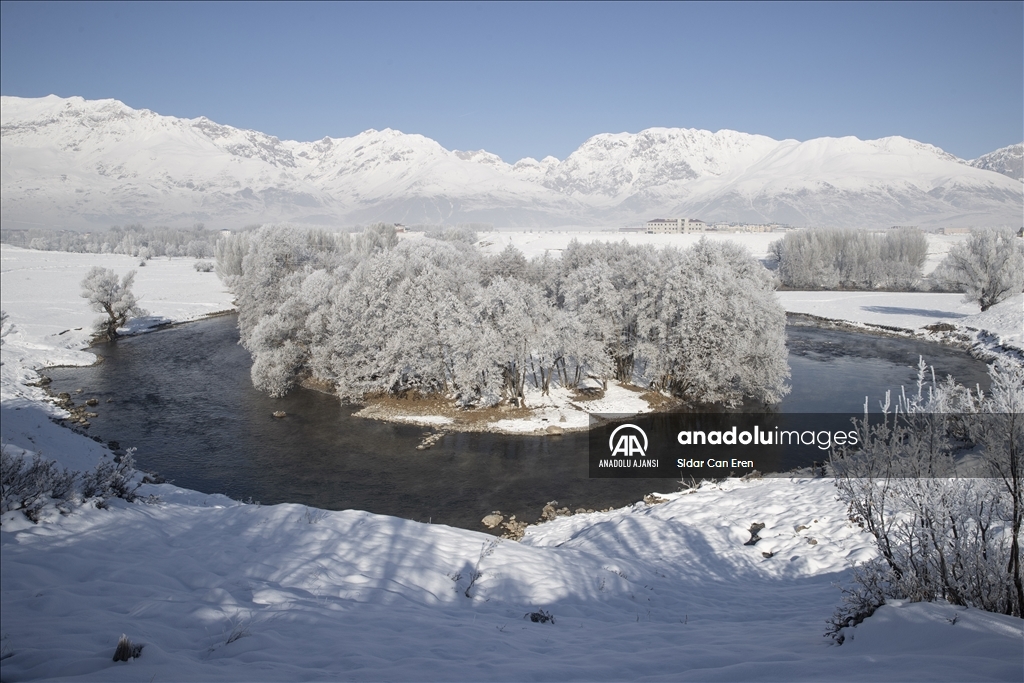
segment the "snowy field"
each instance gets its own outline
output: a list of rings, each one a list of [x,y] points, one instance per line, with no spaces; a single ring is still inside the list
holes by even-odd
[[[686,494],[664,493],[669,502],[564,518],[530,528],[522,542],[498,541],[490,535],[355,511],[326,512],[295,505],[258,506],[163,485],[145,485],[139,492],[159,496],[158,504],[113,502],[107,510],[86,503],[64,517],[53,510],[37,525],[16,511],[4,514],[0,531],[0,676],[4,680],[851,680],[1022,680],[1022,620],[939,603],[887,604],[835,646],[821,634],[841,595],[832,582],[847,580],[852,565],[875,555],[869,537],[850,523],[829,479],[726,481]],[[99,445],[48,420],[59,412],[31,382],[46,364],[86,362],[87,327],[94,319],[77,285],[92,264],[113,268],[120,274],[138,265],[134,258],[30,251],[2,247],[2,308],[10,314],[2,349],[2,440],[11,452],[34,451],[80,470],[110,455]],[[231,307],[229,295],[213,274],[194,272],[191,259],[152,261],[138,272],[136,289],[155,322],[187,320]],[[916,325],[984,320],[952,299],[914,299],[922,295],[888,294],[876,299],[815,300],[816,294],[783,302],[790,308],[837,319],[861,311],[870,324],[907,314]],[[1019,299],[989,313],[997,334],[1010,335],[1023,307]],[[120,634],[144,645],[140,658],[123,663],[111,661]],[[756,546],[743,545],[754,522],[766,525]],[[547,624],[523,617],[540,611],[555,618]],[[888,309],[930,310],[927,316]]]
[[[898,329],[926,336],[936,336],[921,328],[942,323],[953,325],[972,338],[980,350],[995,350],[998,346],[1024,351],[1024,296],[1019,294],[1000,303],[982,314],[976,304],[964,303],[962,294],[932,293],[841,292],[818,291],[814,292],[782,291],[777,294],[787,312],[800,313],[867,326],[878,326]]]

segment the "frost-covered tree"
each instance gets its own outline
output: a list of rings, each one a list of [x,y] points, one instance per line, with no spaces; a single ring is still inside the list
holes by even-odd
[[[344,255],[341,245],[334,235],[321,230],[308,230],[286,226],[265,226],[249,235],[240,274],[233,286],[239,305],[239,325],[243,344],[247,343],[249,333],[261,317],[274,314],[287,295],[286,290],[282,289],[282,283],[290,274],[307,269],[313,270],[320,269],[331,270],[340,264]]]
[[[339,395],[344,399],[357,400],[367,394],[390,392],[385,375],[386,368],[382,364],[385,348],[397,330],[397,322],[393,317],[395,291],[403,277],[403,260],[389,249],[357,263],[332,303],[329,315],[330,373]]]
[[[522,252],[510,243],[497,255],[487,258],[482,267],[482,275],[484,284],[488,284],[491,280],[499,278],[526,280],[530,274],[528,270],[529,264]]]
[[[460,226],[454,226],[444,227],[438,226],[438,227],[426,230],[424,234],[429,238],[453,242],[460,242],[471,245],[476,243],[478,238],[476,231],[466,227]]]
[[[184,255],[190,249],[205,256],[212,255],[212,250],[219,233],[206,230],[202,223],[197,223],[191,229],[164,227],[147,228],[139,224],[112,227],[107,231],[93,231],[85,234],[67,230],[34,229],[13,231],[4,230],[2,236],[3,242],[34,249],[86,253],[116,253],[139,257],[141,248],[147,248],[150,257]]]
[[[88,299],[90,306],[95,311],[105,313],[106,317],[97,322],[97,333],[110,340],[117,339],[119,328],[123,327],[131,317],[145,315],[145,311],[139,305],[131,289],[134,282],[135,270],[130,271],[119,280],[114,270],[98,267],[93,267],[82,282],[82,297]]]
[[[274,396],[284,395],[299,379],[314,374],[313,367],[318,361],[322,365],[326,332],[325,315],[330,306],[330,294],[336,283],[333,272],[345,263],[347,242],[343,243],[333,234],[318,230],[306,230],[284,226],[265,226],[243,238],[222,243],[222,271],[239,274],[230,276],[239,307],[240,342],[253,356],[252,374],[254,385]],[[238,269],[237,253],[243,250],[244,254]]]
[[[463,394],[468,388],[462,385],[460,366],[475,349],[474,339],[465,333],[474,323],[471,313],[472,301],[478,288],[476,264],[480,256],[468,244],[428,241],[423,243],[404,243],[392,250],[381,252],[358,266],[338,297],[332,323],[337,347],[335,366],[344,386],[363,386],[368,390],[402,393],[413,391],[423,394]]]
[[[397,233],[394,225],[381,223],[377,223],[367,227],[360,233],[356,234],[353,240],[353,247],[357,253],[365,257],[393,248],[397,245],[398,241]]]
[[[301,379],[307,377],[323,380],[322,372],[317,372],[317,362],[322,356],[326,340],[326,315],[329,308],[333,279],[324,269],[305,268],[288,274],[281,283],[279,305],[273,312],[259,318],[242,341],[253,357],[251,376],[255,387],[275,397],[283,396]]]
[[[633,382],[639,344],[643,342],[655,319],[657,292],[662,283],[656,251],[652,247],[641,245],[592,243],[583,245],[574,240],[564,252],[559,293],[565,308],[576,313],[586,324],[591,336],[603,345],[612,365],[615,380]]]
[[[1010,231],[989,229],[973,231],[966,241],[954,245],[933,276],[947,287],[965,293],[964,301],[978,303],[984,312],[997,303],[1024,290],[1024,242]]]
[[[535,374],[535,383],[542,388],[545,376],[553,372],[553,356],[548,339],[556,313],[539,288],[523,282],[498,278],[481,291],[476,312],[483,326],[480,354],[489,359],[494,375],[500,378],[502,396],[513,405],[524,405],[526,378],[531,372]]]
[[[215,245],[216,273],[228,288],[232,287],[237,279],[241,276],[243,271],[242,264],[249,247],[249,233],[242,232],[222,236]]]
[[[790,377],[785,344],[785,314],[775,298],[771,275],[741,247],[732,243],[711,241],[704,238],[691,250],[682,253],[666,250],[663,256],[665,284],[657,298],[657,320],[641,350],[650,360],[650,375],[653,386],[693,402],[734,404],[747,397],[770,403],[777,402],[790,391],[785,381]]]
[[[880,262],[885,264],[881,280],[884,287],[896,290],[907,290],[917,287],[922,277],[922,269],[926,259],[928,250],[927,240],[922,230],[906,227],[888,230],[880,247]]]

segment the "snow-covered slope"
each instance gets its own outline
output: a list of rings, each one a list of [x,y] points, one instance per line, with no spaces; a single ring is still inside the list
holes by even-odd
[[[969,162],[972,167],[993,171],[1024,182],[1024,143],[1001,148]]]
[[[865,142],[854,138],[779,141],[738,132],[666,128],[594,136],[563,161],[524,159],[512,165],[485,151],[449,151],[431,139],[388,129],[311,142],[282,141],[266,134],[219,125],[203,117],[187,120],[133,109],[115,100],[48,97],[35,99],[2,97],[2,216],[5,227],[102,227],[113,223],[184,224],[202,220],[212,227],[234,227],[257,221],[286,221],[331,225],[387,221],[442,223],[477,221],[504,226],[622,225],[662,215],[683,215],[711,221],[742,221],[885,227],[895,224],[942,225],[1018,225],[1024,204],[1022,184],[985,167],[975,167],[932,146],[897,137]]]

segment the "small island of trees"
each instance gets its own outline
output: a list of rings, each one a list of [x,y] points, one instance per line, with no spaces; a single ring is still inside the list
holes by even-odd
[[[789,392],[784,311],[775,298],[773,275],[739,246],[704,239],[689,250],[622,243],[571,243],[558,259],[547,255],[529,260],[511,245],[495,256],[485,256],[475,245],[476,235],[459,229],[437,231],[424,238],[399,241],[393,227],[380,224],[354,235],[271,225],[220,240],[217,250],[218,272],[237,296],[241,342],[253,357],[253,385],[273,396],[284,396],[296,383],[308,379],[333,388],[342,399],[358,402],[372,395],[409,395],[443,397],[465,407],[524,404],[527,385],[547,394],[553,384],[574,389],[585,379],[612,380],[656,390],[691,403],[736,404],[746,398],[773,404]]]

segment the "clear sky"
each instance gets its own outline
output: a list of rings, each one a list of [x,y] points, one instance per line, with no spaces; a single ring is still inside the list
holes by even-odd
[[[635,132],[653,126],[740,130],[781,139],[852,135],[865,139],[897,134],[933,144],[969,159],[1024,139],[1024,3],[723,3],[694,4],[536,3],[226,4],[2,2],[0,86],[3,95],[113,98],[166,115],[199,117],[295,140],[350,136],[370,128],[392,128],[431,137],[450,149],[486,149],[511,162],[526,156],[564,158],[590,136],[602,132]]]

